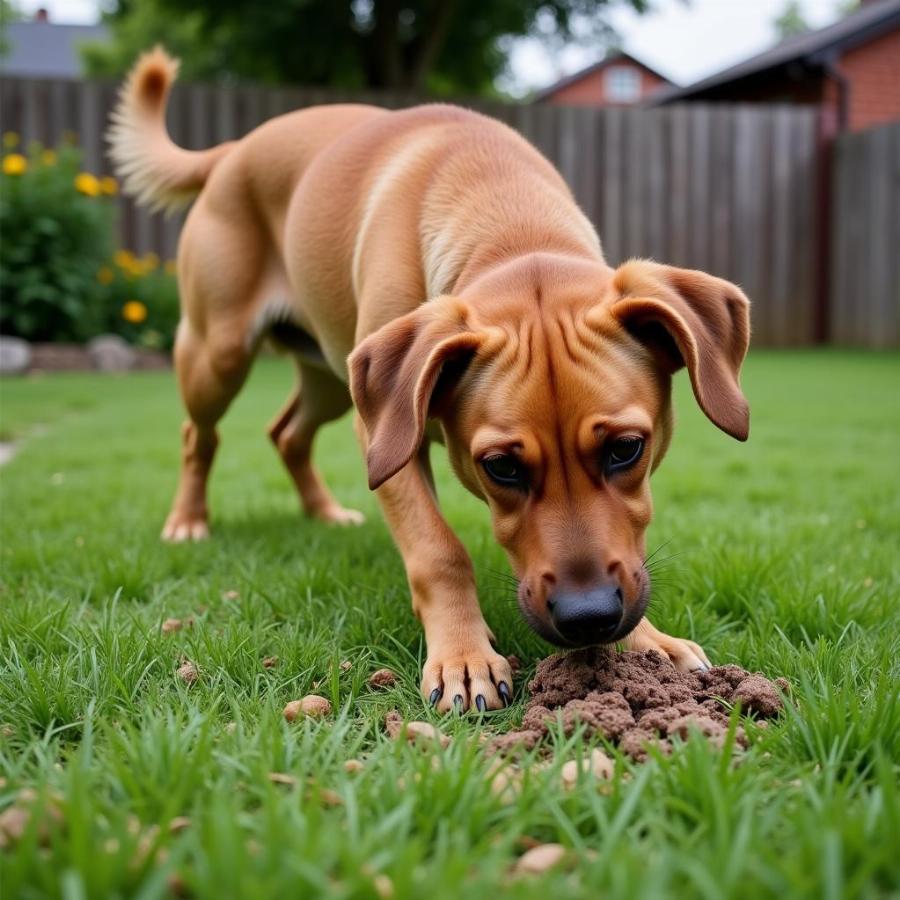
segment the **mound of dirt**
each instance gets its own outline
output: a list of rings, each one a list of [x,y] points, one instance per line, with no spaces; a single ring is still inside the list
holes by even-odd
[[[531,697],[526,709],[521,730],[499,736],[491,742],[491,750],[506,755],[538,746],[558,720],[567,735],[583,724],[587,735],[600,734],[637,761],[646,760],[648,749],[654,745],[663,753],[671,752],[671,737],[686,737],[694,728],[720,747],[727,736],[730,706],[739,702],[743,711],[765,720],[778,714],[783,707],[781,695],[790,689],[784,678],[773,682],[759,674],[752,674],[734,665],[717,666],[703,672],[679,673],[668,659],[654,651],[618,652],[605,647],[595,647],[564,654],[558,654],[541,661],[528,687]],[[740,727],[735,738],[741,746],[746,746],[746,736]]]

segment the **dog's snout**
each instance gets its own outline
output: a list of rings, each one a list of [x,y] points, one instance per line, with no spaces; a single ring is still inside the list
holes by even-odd
[[[624,609],[621,589],[615,584],[594,587],[584,590],[558,590],[548,597],[547,607],[553,626],[567,642],[580,645],[606,642],[612,639],[623,619]]]

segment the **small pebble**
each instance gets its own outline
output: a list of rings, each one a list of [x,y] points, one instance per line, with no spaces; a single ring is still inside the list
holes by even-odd
[[[323,805],[327,807],[331,807],[342,806],[344,803],[343,799],[336,791],[326,788],[320,788],[318,791],[319,798]]]
[[[506,658],[509,665],[512,673],[515,674],[522,670],[522,664],[520,659],[515,655],[508,655]]]
[[[326,698],[312,694],[306,696],[300,700],[291,701],[285,707],[283,713],[286,720],[292,722],[301,717],[323,717],[329,714],[332,708],[330,703]]]
[[[279,656],[269,656],[264,658],[262,664],[264,668],[268,669],[273,668],[277,666],[279,662]]]
[[[520,793],[522,782],[522,774],[519,770],[512,767],[506,767],[493,774],[490,779],[490,789],[492,794],[505,804],[512,803]]]
[[[413,721],[406,724],[405,731],[406,739],[411,743],[421,746],[425,746],[437,744],[442,748],[446,748],[450,743],[450,737],[444,734],[434,726],[429,723],[418,721]]]
[[[346,772],[351,773],[357,773],[363,770],[364,766],[363,762],[357,759],[349,759],[344,762],[343,767]]]
[[[389,688],[395,685],[397,678],[396,674],[391,670],[387,668],[383,668],[376,671],[369,677],[368,682],[369,687],[373,689],[380,689]]]
[[[588,759],[567,761],[562,767],[560,772],[563,785],[568,791],[574,788],[578,781],[580,771],[599,779],[608,779],[612,777],[614,772],[614,765],[612,760],[604,753],[598,749],[593,749]]]
[[[190,661],[186,661],[177,669],[177,674],[182,680],[188,684],[193,684],[199,679],[199,673],[195,665]]]
[[[515,866],[514,870],[516,874],[532,875],[541,874],[563,862],[566,856],[566,849],[558,843],[548,843],[539,845],[528,850],[520,857]]]
[[[175,618],[168,618],[161,624],[161,629],[162,633],[167,634],[181,630],[185,624],[181,619]]]
[[[382,873],[374,876],[373,881],[373,886],[377,895],[382,900],[390,900],[394,895],[394,884],[390,877]]]
[[[341,671],[345,672],[349,671],[352,667],[352,662],[348,660],[345,660],[340,663],[340,667]]]
[[[287,786],[292,786],[296,785],[297,781],[296,777],[286,773],[276,772],[269,772],[268,777],[270,783]]]
[[[177,833],[189,827],[192,821],[186,816],[177,816],[170,821],[168,827],[170,833]]]

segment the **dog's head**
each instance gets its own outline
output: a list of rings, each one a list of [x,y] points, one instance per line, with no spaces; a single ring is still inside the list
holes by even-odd
[[[367,461],[370,487],[376,488],[407,464],[420,446],[428,417],[440,419],[453,468],[464,485],[489,504],[495,536],[505,549],[519,581],[518,601],[527,621],[545,638],[564,647],[610,642],[623,638],[642,618],[649,596],[644,537],[652,512],[649,478],[668,448],[672,426],[670,374],[685,365],[698,403],[712,422],[740,441],[748,437],[749,412],[738,381],[749,338],[748,300],[735,285],[702,273],[635,260],[616,269],[536,256],[528,265],[499,268],[456,297],[437,298],[365,339],[350,357],[350,388],[369,437]]]

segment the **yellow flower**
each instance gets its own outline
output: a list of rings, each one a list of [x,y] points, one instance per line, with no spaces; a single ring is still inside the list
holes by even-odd
[[[100,184],[97,178],[92,174],[85,172],[81,172],[75,177],[74,184],[76,190],[90,197],[96,197],[100,192]]]
[[[20,154],[14,153],[4,157],[2,167],[4,174],[12,176],[22,175],[28,169],[28,162],[25,157]]]
[[[96,276],[97,280],[100,284],[107,285],[113,281],[115,277],[113,270],[107,266],[103,266],[98,271]]]
[[[3,136],[3,146],[7,148],[13,148],[18,146],[20,139],[18,134],[14,132],[6,132]]]
[[[151,251],[144,256],[141,264],[144,272],[154,271],[159,265],[159,256],[155,253]]]
[[[139,301],[132,300],[125,303],[122,309],[122,315],[128,322],[135,323],[143,322],[147,317],[147,309],[145,305]]]
[[[130,271],[133,269],[135,262],[135,257],[131,252],[125,249],[120,249],[114,254],[113,261],[117,266],[126,271]]]
[[[48,166],[52,166],[56,164],[57,160],[57,154],[52,150],[46,150],[42,152],[40,159],[43,165]]]
[[[105,176],[99,180],[99,186],[102,193],[111,196],[117,194],[118,190],[118,185],[116,179],[110,176]]]
[[[164,267],[164,271],[169,275],[175,275],[177,272],[177,267],[176,260],[170,259],[165,262]]]

